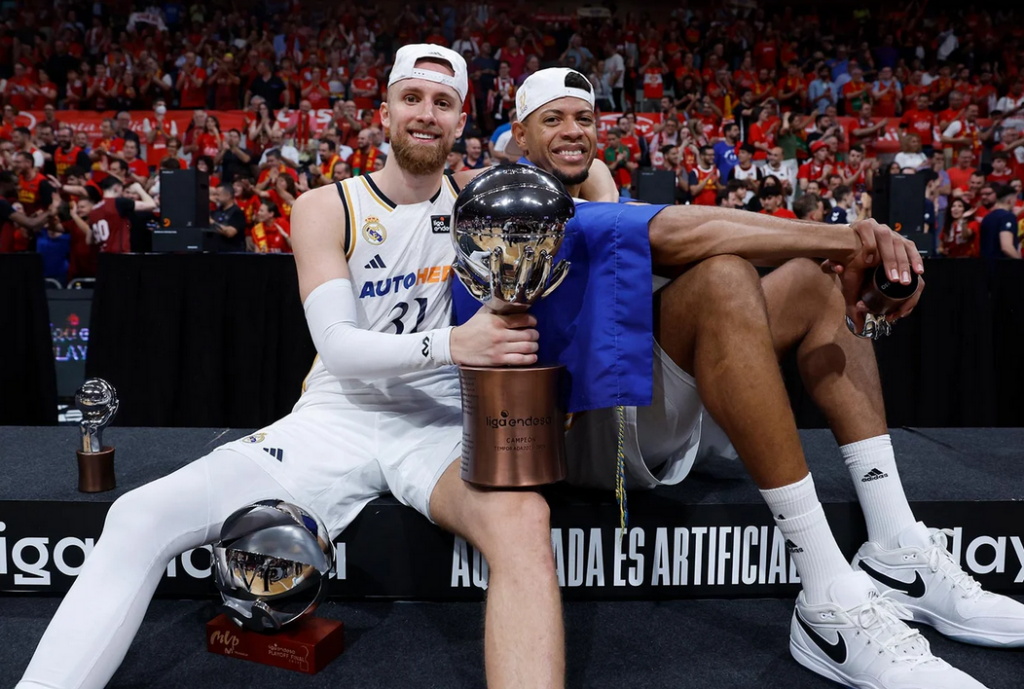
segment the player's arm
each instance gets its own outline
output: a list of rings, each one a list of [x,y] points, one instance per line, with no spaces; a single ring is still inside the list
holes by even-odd
[[[602,201],[616,203],[619,199],[619,191],[608,167],[602,160],[595,158],[592,162],[589,169],[589,175],[580,187],[580,197],[589,201]]]
[[[529,365],[536,362],[537,340],[534,317],[527,314],[500,316],[483,309],[463,326],[441,328],[418,333],[394,334],[370,331],[359,328],[357,304],[343,245],[344,221],[336,188],[330,186],[311,191],[298,198],[292,210],[292,246],[298,271],[300,294],[313,341],[327,371],[340,378],[375,379],[454,364],[493,366],[498,365]]]
[[[847,307],[847,315],[861,328],[868,308],[860,298],[863,274],[881,262],[894,280],[909,279],[911,269],[920,276],[924,271],[923,262],[914,243],[873,220],[858,221],[846,226],[780,218],[740,210],[690,205],[667,207],[652,219],[649,228],[653,264],[665,266],[684,266],[718,255],[734,255],[756,262],[775,262],[802,257],[826,260],[822,269],[838,274]],[[920,297],[920,292],[906,301],[890,320],[904,317],[915,307]]]
[[[910,271],[923,272],[923,263],[913,243],[872,220],[855,223],[849,226],[832,226],[811,221],[794,220],[730,209],[690,205],[667,207],[652,219],[649,230],[653,261],[658,265],[679,266],[691,264],[717,255],[735,255],[749,260],[774,261],[803,257],[828,260],[837,265],[845,265],[861,257],[866,265],[875,265],[880,257],[889,272],[896,271],[897,276]]]

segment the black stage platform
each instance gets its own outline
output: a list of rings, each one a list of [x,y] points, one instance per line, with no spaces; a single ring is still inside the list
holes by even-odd
[[[763,569],[757,559],[761,540],[747,548],[751,568],[741,568],[738,585],[731,582],[734,561],[743,562],[743,548],[733,549],[733,529],[762,538],[770,522],[758,494],[737,462],[719,459],[703,462],[681,486],[630,496],[632,527],[622,552],[617,583],[614,530],[618,516],[611,496],[566,490],[552,490],[553,535],[565,582],[569,688],[824,689],[835,686],[802,669],[788,655],[788,629],[796,590],[787,561],[771,566],[774,538]],[[372,503],[342,536],[344,578],[335,582],[334,599],[321,607],[321,615],[345,621],[348,651],[318,676],[306,677],[206,653],[203,624],[217,613],[204,550],[176,562],[111,687],[238,687],[271,686],[458,689],[483,686],[482,604],[456,600],[482,598],[483,563],[463,562],[458,543],[388,496]],[[80,548],[67,540],[96,537],[111,499],[167,472],[246,432],[242,430],[112,428],[106,439],[117,447],[118,491],[92,496],[77,494],[74,453],[77,429],[0,428],[0,592],[0,669],[0,688],[16,683],[71,577],[81,558]],[[1024,594],[1024,502],[1024,429],[906,430],[892,431],[902,476],[918,514],[932,524],[959,528],[956,548],[985,586]],[[808,430],[801,434],[818,489],[843,548],[851,553],[864,535],[854,491],[829,433]],[[1024,652],[990,650],[956,644],[926,629],[934,651],[994,689],[1017,689],[1024,674]],[[660,532],[667,535],[670,572],[678,561],[686,582],[654,582]],[[368,601],[376,597],[446,600],[450,602]],[[597,544],[601,557],[589,568]]]
[[[698,464],[683,484],[650,492],[630,492],[630,532],[621,541],[617,538],[618,512],[611,494],[555,488],[549,492],[556,559],[567,600],[662,599],[709,597],[794,596],[799,586],[761,498],[737,460],[712,459]],[[89,496],[76,492],[75,451],[77,428],[0,428],[0,524],[0,591],[61,593],[70,585],[91,539],[98,537],[109,502],[124,492],[166,474],[223,443],[248,434],[245,430],[111,428],[104,438],[117,448],[117,491]],[[951,550],[988,588],[1024,595],[1024,429],[905,429],[892,432],[904,484],[918,516],[930,525],[956,529]],[[339,538],[339,574],[331,595],[346,599],[480,600],[486,581],[486,563],[461,540],[453,538],[388,496],[374,501]],[[866,537],[855,491],[829,432],[804,430],[801,435],[817,488],[841,547],[851,555]],[[213,596],[208,553],[202,549],[185,554],[171,565],[158,594],[177,597]]]

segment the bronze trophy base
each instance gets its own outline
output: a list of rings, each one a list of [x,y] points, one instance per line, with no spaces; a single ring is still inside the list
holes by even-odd
[[[80,450],[76,450],[79,470],[79,484],[78,488],[80,492],[91,493],[109,491],[116,487],[114,467],[114,448],[106,446],[99,452],[84,452]]]
[[[305,617],[286,626],[279,632],[271,634],[262,634],[241,628],[225,615],[221,614],[206,624],[208,652],[238,658],[307,674],[315,674],[344,651],[344,631],[343,622],[310,616]]]
[[[462,447],[461,476],[466,481],[480,486],[510,488],[545,485],[564,479],[567,472],[564,443],[564,410],[558,400],[558,381],[562,366],[539,366],[527,368],[502,368],[460,367],[464,430]]]

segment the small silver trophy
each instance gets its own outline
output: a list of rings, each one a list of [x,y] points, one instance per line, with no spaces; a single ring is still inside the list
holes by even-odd
[[[530,305],[554,291],[568,274],[569,264],[565,260],[554,266],[554,258],[565,239],[565,226],[575,213],[575,204],[559,180],[538,168],[521,165],[502,165],[485,172],[469,183],[457,198],[452,217],[452,237],[457,255],[453,268],[471,295],[492,311],[503,314],[527,311]],[[474,484],[493,487],[522,487],[549,484],[565,478],[564,411],[557,396],[561,365],[499,368],[460,366],[460,375],[463,409],[462,479]],[[521,441],[509,442],[510,427],[529,426]]]
[[[79,468],[79,491],[84,492],[101,492],[111,490],[116,486],[114,467],[114,448],[102,444],[102,430],[111,423],[117,412],[119,404],[115,389],[107,382],[97,377],[86,381],[75,394],[75,404],[82,414],[80,425],[80,448],[76,451]]]

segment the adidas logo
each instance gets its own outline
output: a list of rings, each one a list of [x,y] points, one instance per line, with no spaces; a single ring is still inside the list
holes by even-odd
[[[887,478],[889,475],[876,468],[874,468],[866,473],[861,480],[863,482],[868,482],[881,479]]]
[[[788,553],[800,553],[804,552],[803,548],[792,542],[791,540],[787,539],[785,544]]]
[[[283,456],[284,454],[283,449],[277,448],[263,448],[263,450],[279,461],[283,461]]]
[[[367,269],[381,269],[386,268],[386,264],[380,256],[379,254],[376,254],[372,260],[364,266]]]

